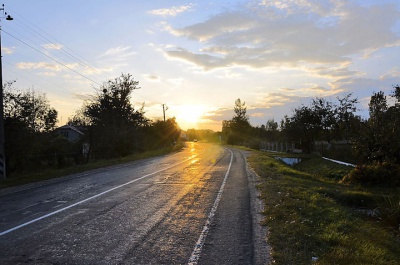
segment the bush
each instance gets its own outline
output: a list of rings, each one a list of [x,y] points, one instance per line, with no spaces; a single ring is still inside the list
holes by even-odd
[[[400,230],[400,197],[398,196],[384,196],[379,200],[377,200],[377,206],[376,211],[378,216],[381,220],[384,226],[388,227],[393,228],[396,230]]]
[[[370,185],[391,185],[400,186],[400,166],[398,165],[384,162],[382,163],[377,163],[366,165],[360,165],[356,167],[347,175],[343,178],[342,182],[347,183],[361,184]]]

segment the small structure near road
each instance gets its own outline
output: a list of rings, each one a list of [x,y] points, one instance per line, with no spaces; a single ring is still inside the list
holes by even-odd
[[[65,137],[68,141],[72,142],[76,142],[81,139],[80,138],[84,136],[84,134],[82,131],[75,127],[70,125],[65,125],[55,129],[55,132]]]

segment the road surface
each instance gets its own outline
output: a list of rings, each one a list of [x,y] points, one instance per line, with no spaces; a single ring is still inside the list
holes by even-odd
[[[259,225],[260,217],[260,205],[254,185],[254,177],[246,167],[245,154],[241,151],[203,143],[188,143],[186,148],[179,152],[165,156],[143,160],[25,186],[0,190],[0,264],[266,264],[268,257],[264,229]]]

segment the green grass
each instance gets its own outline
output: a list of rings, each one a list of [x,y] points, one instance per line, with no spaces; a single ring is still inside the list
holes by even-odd
[[[312,264],[399,264],[400,256],[400,240],[398,227],[390,226],[384,223],[382,216],[367,216],[371,211],[377,208],[379,198],[387,197],[394,198],[399,189],[368,189],[361,187],[338,184],[339,174],[345,174],[351,169],[322,159],[312,155],[295,155],[303,159],[300,163],[291,167],[273,158],[284,154],[253,152],[249,159],[250,164],[262,179],[259,186],[265,205],[264,213],[265,217],[264,223],[269,229],[268,241],[272,248],[272,256],[276,264],[311,264],[313,257],[318,259]],[[395,199],[383,203],[387,205],[400,202]],[[390,214],[396,214],[400,211],[394,210]]]
[[[83,172],[95,169],[126,163],[141,159],[159,156],[172,152],[182,150],[180,149],[184,146],[179,144],[179,145],[169,148],[160,149],[141,153],[139,153],[124,157],[104,160],[92,161],[87,164],[73,166],[60,169],[47,169],[41,172],[35,173],[20,173],[0,182],[0,189],[3,188],[21,185],[36,182],[60,177]]]
[[[294,168],[300,171],[306,172],[319,177],[327,178],[335,180],[341,180],[344,175],[348,174],[353,167],[347,166],[340,164],[327,160],[315,155],[307,155],[305,159],[301,163],[297,164]]]

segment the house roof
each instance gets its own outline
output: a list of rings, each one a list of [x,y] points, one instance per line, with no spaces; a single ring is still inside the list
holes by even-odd
[[[56,130],[72,130],[79,134],[84,135],[84,133],[75,127],[70,125],[66,125],[56,128]]]

